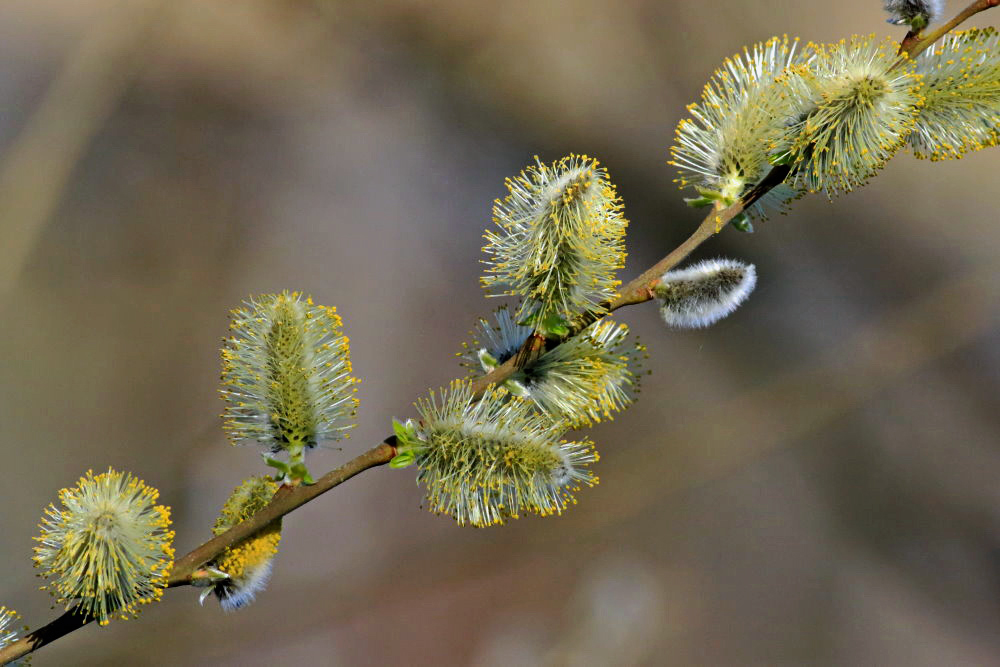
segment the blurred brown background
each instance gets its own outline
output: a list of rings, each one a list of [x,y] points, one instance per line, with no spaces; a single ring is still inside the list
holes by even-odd
[[[699,218],[684,206],[665,161],[676,122],[721,58],[778,32],[824,42],[859,32],[891,33],[877,0],[714,2],[678,0],[484,2],[399,0],[341,3],[324,0],[15,0],[0,7],[0,440],[3,444],[0,599],[36,627],[54,617],[29,561],[40,510],[87,468],[124,467],[159,488],[174,513],[179,554],[204,540],[220,503],[243,476],[263,470],[255,450],[227,446],[218,421],[218,349],[230,309],[251,293],[297,288],[341,309],[362,386],[359,425],[343,450],[313,455],[313,470],[329,470],[387,435],[390,416],[410,416],[412,399],[462,373],[452,356],[476,318],[492,309],[478,286],[481,235],[503,181],[538,155],[548,162],[572,151],[596,155],[609,167],[631,218],[629,278],[689,234]],[[35,665],[855,665],[1000,665],[1000,409],[1000,290],[996,178],[998,151],[934,165],[901,153],[869,187],[831,203],[813,196],[749,236],[728,231],[699,251],[757,263],[760,287],[738,314],[706,332],[667,332],[650,305],[621,314],[650,347],[652,372],[636,407],[591,434],[601,447],[600,483],[562,518],[526,518],[496,530],[463,529],[421,510],[412,471],[372,470],[288,517],[271,587],[247,610],[226,616],[190,589],[172,591],[135,621],[88,628],[38,652]],[[1000,10],[973,23],[1000,21]]]

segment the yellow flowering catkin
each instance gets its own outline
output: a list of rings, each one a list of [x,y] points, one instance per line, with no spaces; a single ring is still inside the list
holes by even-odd
[[[917,157],[938,160],[962,158],[967,152],[997,145],[1000,138],[1000,38],[996,29],[988,28],[949,33],[916,58],[917,72],[923,76],[923,94],[927,100],[918,115],[915,128],[908,140],[909,146]]]
[[[700,101],[686,107],[692,117],[681,120],[676,130],[669,163],[678,168],[678,178],[674,181],[682,188],[693,188],[697,193],[728,206],[738,200],[770,172],[769,151],[785,133],[787,118],[793,113],[795,102],[775,81],[791,65],[802,62],[796,40],[790,41],[787,36],[756,44],[729,58],[716,70],[703,90]],[[797,196],[797,191],[786,185],[780,185],[770,191],[746,212],[754,218],[764,218],[768,210],[783,210],[789,201]]]
[[[640,357],[645,354],[645,347],[637,342],[628,343],[629,331],[626,325],[603,319],[591,325],[578,335],[547,351],[514,372],[505,385],[508,390],[532,403],[551,419],[563,422],[572,427],[589,426],[608,419],[631,404],[638,390]],[[494,314],[495,326],[486,320],[480,320],[471,345],[464,345],[463,364],[475,372],[488,372],[515,355],[532,332],[532,327],[517,325],[508,307],[501,307]]]
[[[419,470],[417,481],[427,488],[427,506],[433,512],[451,515],[460,525],[486,526],[503,523],[524,513],[559,514],[575,502],[574,493],[582,485],[591,486],[598,481],[588,467],[599,459],[590,441],[568,442],[559,440],[566,427],[537,412],[527,400],[508,397],[506,390],[491,388],[479,399],[473,399],[470,383],[455,381],[448,388],[416,402],[422,420],[414,428],[413,442],[402,443],[403,448],[413,453]]]
[[[627,221],[623,216],[623,206],[606,171],[596,159],[583,155],[570,155],[547,166],[539,161],[505,182],[510,194],[503,200],[496,200],[493,209],[494,228],[486,231],[484,251],[489,257],[482,283],[496,295],[515,295],[525,298],[518,315],[519,319],[533,316],[539,326],[552,317],[571,321],[586,312],[599,310],[601,302],[614,298],[619,281],[615,272],[624,265],[624,243]]]
[[[223,415],[225,428],[233,444],[256,443],[270,453],[287,452],[291,464],[301,464],[306,450],[323,441],[343,439],[352,426],[357,407],[356,390],[349,355],[349,341],[342,331],[342,322],[335,308],[314,304],[312,299],[295,292],[264,296],[249,299],[245,307],[232,311],[231,334],[224,342],[221,394],[228,405]]]
[[[277,553],[281,535],[281,520],[280,518],[251,536],[226,549],[214,562],[213,567],[228,577],[215,584],[213,590],[224,610],[229,611],[241,608],[251,603],[257,594],[266,587],[270,574],[273,558]],[[248,519],[268,505],[279,487],[277,483],[267,477],[254,477],[246,480],[234,491],[226,502],[213,528],[214,535],[221,535],[234,526]]]
[[[170,529],[170,508],[154,504],[160,493],[132,475],[111,469],[96,476],[89,470],[75,487],[59,491],[61,507],[48,506],[40,526],[42,533],[35,548],[34,561],[43,576],[51,581],[42,589],[48,590],[61,602],[78,601],[77,611],[105,625],[113,618],[129,618],[137,615],[139,606],[160,600],[173,564],[174,551],[171,545],[174,534]]]
[[[797,109],[782,139],[774,144],[773,153],[777,159],[791,165],[791,172],[785,182],[811,192],[823,191],[828,195],[851,190],[867,182],[901,146],[912,129],[924,99],[921,93],[921,77],[904,55],[897,55],[898,43],[869,36],[857,36],[829,45],[808,44],[805,64],[789,68],[781,78],[786,94],[797,101]]]

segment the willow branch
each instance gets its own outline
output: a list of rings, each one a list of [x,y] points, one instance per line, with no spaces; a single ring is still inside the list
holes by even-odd
[[[22,657],[90,623],[93,619],[83,614],[74,613],[72,608],[48,624],[28,634],[0,650],[0,664],[4,664]]]
[[[358,456],[342,466],[326,474],[311,485],[283,486],[278,490],[269,505],[243,522],[194,549],[175,563],[168,581],[168,588],[189,584],[192,573],[201,566],[222,554],[226,549],[251,536],[273,522],[369,468],[386,464],[396,455],[394,435],[382,443]]]
[[[949,21],[924,37],[919,33],[910,32],[905,37],[900,47],[900,53],[905,53],[911,58],[917,56],[946,34],[971,17],[983,11],[1000,6],[1000,0],[976,0]]]
[[[624,286],[617,297],[604,303],[594,312],[588,314],[576,323],[568,336],[552,341],[532,335],[524,345],[529,355],[516,355],[489,373],[475,380],[471,386],[478,396],[490,385],[499,384],[510,377],[524,360],[580,334],[582,330],[605,314],[626,306],[643,303],[654,298],[653,288],[661,275],[678,265],[703,243],[718,233],[734,218],[783,181],[789,173],[789,167],[777,166],[739,201],[728,207],[714,209],[687,239],[657,263]],[[385,441],[318,479],[315,484],[280,488],[268,506],[250,518],[194,549],[175,563],[168,581],[168,588],[191,584],[191,575],[202,566],[216,558],[226,549],[257,532],[271,523],[366,470],[386,464],[396,455],[395,436],[390,436]],[[71,609],[55,620],[0,650],[0,665],[22,657],[88,624],[91,619]],[[918,35],[908,34],[901,44],[900,52],[905,52],[912,57],[919,54],[944,35],[975,14],[1000,5],[1000,0],[977,0],[940,28],[922,38]]]
[[[653,299],[652,289],[662,274],[678,265],[703,243],[716,234],[730,221],[756,200],[745,199],[726,208],[716,208],[709,214],[689,237],[666,256],[622,288],[617,297],[601,304],[596,310],[586,314],[575,323],[570,334],[562,338],[548,341],[545,347],[549,349],[570,339],[604,315],[620,308],[645,302]],[[534,336],[525,341],[525,346],[532,346],[527,355],[517,354],[472,383],[473,393],[478,396],[489,386],[502,383],[523,366],[525,360],[536,356],[544,340]],[[769,186],[759,194],[758,198],[782,181]],[[770,179],[770,174],[762,183]]]
[[[385,441],[318,479],[315,484],[280,488],[268,506],[245,521],[194,549],[175,563],[168,581],[168,588],[189,584],[192,573],[202,565],[218,557],[225,549],[254,534],[274,521],[307,503],[367,469],[388,463],[395,455],[395,436]],[[71,609],[50,623],[28,634],[0,650],[0,665],[20,658],[88,624],[92,619]]]

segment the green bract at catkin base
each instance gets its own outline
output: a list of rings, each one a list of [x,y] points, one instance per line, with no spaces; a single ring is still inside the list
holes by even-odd
[[[563,335],[570,323],[585,313],[599,310],[602,303],[614,297],[619,283],[615,272],[624,266],[625,253],[624,244],[627,221],[622,215],[623,206],[606,171],[596,160],[585,155],[570,155],[550,165],[537,161],[514,178],[505,180],[510,194],[503,200],[495,200],[492,218],[497,227],[484,233],[487,244],[482,250],[491,258],[483,261],[490,266],[482,280],[483,286],[496,291],[492,295],[515,295],[524,299],[517,316],[539,332]]]
[[[794,111],[796,101],[776,84],[776,79],[788,66],[802,62],[796,40],[790,41],[787,36],[759,43],[726,60],[714,73],[702,92],[701,101],[686,107],[692,117],[679,122],[669,164],[678,168],[678,178],[674,180],[682,188],[692,187],[700,196],[686,201],[693,207],[734,204],[771,170],[768,151],[786,133],[786,120]],[[778,185],[745,212],[754,219],[764,219],[769,209],[782,211],[800,193],[787,185]]]
[[[925,103],[917,117],[916,126],[909,138],[909,145],[916,157],[934,160],[959,159],[968,152],[997,145],[1000,138],[1000,38],[995,28],[948,33],[915,59],[917,72],[923,75]]]
[[[206,588],[200,599],[202,603],[209,594],[214,593],[225,611],[232,611],[249,605],[258,593],[264,590],[269,580],[273,560],[278,551],[282,523],[280,518],[258,532],[226,549],[204,572],[203,576],[192,578],[193,585]],[[253,477],[244,481],[228,498],[213,528],[213,534],[218,536],[267,507],[279,487],[277,483],[267,477]]]
[[[924,99],[920,91],[921,79],[905,55],[897,55],[898,43],[869,36],[857,36],[829,45],[808,44],[806,64],[789,68],[780,79],[788,96],[799,101],[797,111],[783,138],[773,145],[772,163],[789,165],[792,171],[785,182],[813,193],[823,191],[829,196],[853,189],[867,182],[901,146],[912,129]]]
[[[550,350],[513,373],[504,385],[510,392],[531,402],[551,419],[564,422],[571,427],[590,426],[607,419],[630,405],[638,391],[640,356],[645,354],[645,347],[637,342],[628,343],[628,326],[603,319],[591,325],[581,333]],[[516,354],[532,332],[532,328],[517,324],[509,309],[505,306],[494,312],[495,326],[481,318],[471,345],[464,344],[463,364],[475,373],[489,372]]]
[[[232,311],[231,336],[224,340],[221,393],[228,406],[223,414],[224,426],[233,444],[256,443],[270,453],[287,453],[288,463],[267,458],[268,464],[279,470],[281,480],[287,482],[313,482],[304,464],[304,452],[324,441],[334,441],[348,437],[347,432],[352,426],[358,402],[355,396],[357,380],[351,376],[348,338],[342,333],[342,322],[335,308],[314,304],[312,299],[295,292],[276,295],[265,295],[248,300],[245,307]]]
[[[139,606],[160,600],[173,564],[174,551],[171,545],[174,535],[170,528],[170,508],[154,504],[160,493],[132,475],[110,469],[96,476],[89,470],[74,487],[58,492],[62,508],[50,505],[45,511],[34,556],[35,565],[50,582],[42,590],[48,590],[62,603],[80,602],[74,609],[105,626],[113,618],[127,619],[136,616]]]
[[[455,381],[447,388],[416,403],[422,421],[395,425],[398,455],[394,468],[416,463],[419,470],[417,481],[426,487],[428,510],[452,516],[460,525],[489,526],[517,518],[524,513],[534,513],[544,516],[561,513],[576,500],[573,494],[583,485],[592,486],[598,481],[588,467],[599,459],[592,443],[587,440],[568,442],[559,439],[566,429],[535,410],[529,402],[492,387],[478,400],[474,399],[469,382]]]

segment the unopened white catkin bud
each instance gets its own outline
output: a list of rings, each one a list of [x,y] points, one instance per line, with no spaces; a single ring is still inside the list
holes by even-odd
[[[944,8],[944,0],[885,0],[884,5],[885,11],[890,14],[889,23],[900,25],[908,25],[919,31],[939,18]]]
[[[670,326],[678,328],[696,328],[707,327],[730,314],[745,301],[756,285],[756,273],[754,265],[728,259],[714,259],[700,262],[684,269],[669,271],[663,275],[654,290],[660,302],[661,313],[665,322]]]

